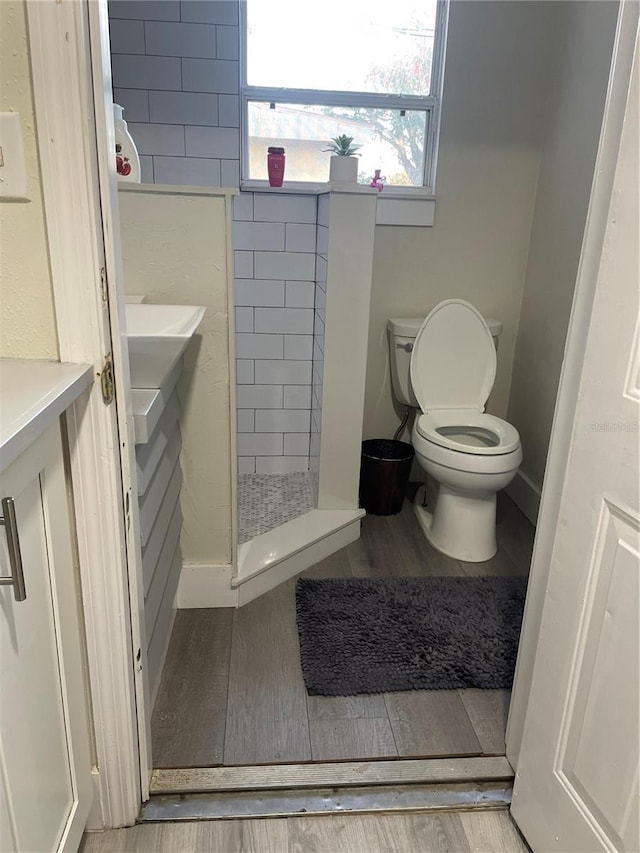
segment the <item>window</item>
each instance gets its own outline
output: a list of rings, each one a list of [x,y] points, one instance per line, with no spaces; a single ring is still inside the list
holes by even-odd
[[[266,181],[266,151],[269,146],[283,146],[286,151],[286,181],[327,182],[330,155],[323,151],[331,138],[345,133],[360,147],[359,181],[368,184],[376,169],[380,169],[390,185],[433,188],[447,10],[446,0],[397,0],[383,7],[368,0],[352,0],[348,3],[329,0],[309,6],[297,0],[246,0],[245,13],[244,75],[242,97],[244,127],[243,178]]]

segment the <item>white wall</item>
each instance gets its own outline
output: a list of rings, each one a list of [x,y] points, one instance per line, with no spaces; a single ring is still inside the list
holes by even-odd
[[[178,386],[181,408],[180,420],[183,439],[181,462],[184,476],[181,503],[184,520],[181,541],[184,562],[191,564],[227,564],[231,562],[232,536],[231,503],[231,441],[227,239],[225,229],[225,198],[205,195],[175,195],[137,189],[119,193],[125,292],[147,295],[150,302],[169,304],[192,304],[206,306],[205,316],[185,355],[184,371]]]
[[[0,233],[2,238],[0,246],[0,357],[58,359],[58,350],[39,165],[26,25],[25,2],[0,2],[0,111],[20,113],[26,164],[28,202],[0,201]]]
[[[542,484],[558,384],[590,193],[609,72],[618,7],[617,2],[564,2],[558,28],[563,48],[555,63],[546,115],[547,119],[522,307],[513,370],[508,418],[520,432],[524,453],[522,471],[539,491]]]
[[[504,332],[499,345],[498,374],[488,409],[501,417],[507,412],[512,365],[526,265],[542,139],[542,121],[549,83],[549,62],[553,53],[556,12],[555,3],[529,2],[455,2],[451,4],[436,195],[437,199],[435,224],[433,228],[377,227],[376,234],[364,427],[364,437],[392,437],[399,420],[392,403],[386,333],[386,319],[393,316],[423,316],[442,299],[457,297],[467,299],[486,315],[494,316],[504,321]]]

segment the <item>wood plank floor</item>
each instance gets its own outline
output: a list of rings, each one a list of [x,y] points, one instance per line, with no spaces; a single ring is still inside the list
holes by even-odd
[[[85,834],[80,853],[336,853],[445,853],[527,853],[527,848],[506,811],[462,811],[456,812],[327,816],[313,817],[144,824],[127,829]]]
[[[240,609],[183,610],[178,612],[152,722],[154,767],[180,767],[403,757],[504,754],[504,739],[509,690],[415,691],[356,697],[308,697],[302,679],[295,615],[295,579],[291,580]],[[456,561],[433,549],[422,535],[409,500],[399,515],[386,517],[368,516],[363,521],[361,539],[304,572],[307,577],[377,577],[443,575],[528,575],[534,528],[506,496],[500,495],[497,526],[499,549],[494,559],[481,564]]]

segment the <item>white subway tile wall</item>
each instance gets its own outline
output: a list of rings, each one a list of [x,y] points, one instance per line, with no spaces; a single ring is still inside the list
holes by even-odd
[[[236,251],[234,294],[236,313],[238,436],[238,470],[243,473],[284,473],[309,470],[316,289],[316,199],[312,196],[292,196],[243,192],[234,199],[233,245]],[[273,443],[273,436],[278,436],[278,443]]]
[[[183,21],[191,21],[201,23],[208,23],[226,25],[233,25],[237,26],[238,18],[238,4],[232,0],[215,0],[215,2],[203,2],[203,0],[182,0],[181,4],[181,13]]]
[[[109,17],[121,19],[143,19],[147,17],[152,20],[171,21],[181,21],[181,7],[189,4],[182,3],[178,0],[109,0]]]
[[[257,360],[255,366],[255,378],[256,384],[280,383],[284,384],[311,384],[312,370],[312,361],[280,359],[282,360]]]
[[[140,153],[145,159],[142,171],[142,181],[171,184],[238,187],[240,178],[239,102],[239,2],[231,0],[108,0],[114,101],[123,106],[125,118]]]
[[[148,155],[140,155],[141,177],[141,181],[144,183],[154,183],[154,176],[153,157]]]
[[[287,281],[285,291],[285,300],[284,305],[289,308],[299,307],[302,308],[314,308],[315,300],[315,282],[307,282]]]
[[[289,409],[295,409],[297,408],[311,410],[311,385],[291,385],[289,386],[284,386],[284,408]]]
[[[238,474],[251,474],[255,473],[255,457],[238,457],[237,463],[238,465]]]
[[[238,433],[246,432],[251,433],[255,431],[255,410],[251,409],[237,409],[237,427]]]
[[[221,182],[224,187],[234,187],[239,185],[240,181],[240,172],[239,161],[231,160],[221,160]]]
[[[313,334],[307,335],[295,334],[297,335],[285,335],[284,350],[284,355],[285,359],[302,359],[310,360],[313,356]]]
[[[252,360],[237,359],[236,364],[236,381],[238,385],[243,384],[254,384],[254,361]]]
[[[293,473],[308,470],[308,457],[306,456],[291,456],[267,457],[255,457],[256,473],[261,474],[270,474]]]
[[[296,335],[313,335],[313,309],[295,308],[263,308],[255,307],[255,332],[267,332],[271,331]]]
[[[254,251],[254,267],[256,276],[266,279],[291,279],[313,281],[315,277],[315,254],[307,253]]]
[[[267,281],[259,279],[240,279],[236,278],[234,284],[234,298],[236,306],[271,307],[283,307],[287,304],[285,300],[285,281]]]
[[[237,387],[237,404],[239,408],[270,408],[281,409],[283,406],[283,385],[251,384]]]
[[[145,48],[144,25],[142,21],[119,20],[113,20],[110,24],[110,39],[111,51],[115,53],[126,54],[145,54]]]
[[[283,456],[283,433],[255,433],[239,433],[237,438],[238,456]]]
[[[153,155],[154,182],[162,184],[191,185],[212,185],[220,181],[221,169],[221,161],[216,159],[201,159],[182,157]]]
[[[239,278],[250,279],[254,278],[254,254],[252,251],[234,250],[234,269],[235,277]]]
[[[284,435],[284,454],[290,456],[304,456],[308,457],[309,453],[310,439],[309,430],[304,433],[293,433]]]
[[[178,125],[155,123],[157,124],[128,122],[128,127],[130,132],[135,138],[137,150],[142,155],[151,155],[155,154],[166,155],[185,156],[185,138],[184,127]]]
[[[316,196],[286,195],[276,195],[268,193],[256,193],[254,197],[254,221],[273,221],[278,222],[316,224],[317,210]]]
[[[255,415],[255,428],[256,432],[289,433],[303,433],[308,435],[310,427],[310,412],[306,410],[267,409],[265,410],[256,410]]]
[[[328,197],[243,192],[234,198],[233,231],[237,375],[238,469],[241,473],[286,473],[318,468],[328,224]],[[109,0],[109,7],[114,101],[124,107],[124,116],[140,153],[143,182],[188,185],[239,187],[240,177],[239,9],[238,0]]]
[[[235,327],[237,333],[250,333],[254,332],[254,309],[251,307],[235,307]]]

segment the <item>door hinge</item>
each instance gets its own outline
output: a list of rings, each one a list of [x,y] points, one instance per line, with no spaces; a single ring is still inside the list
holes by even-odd
[[[106,304],[108,300],[107,287],[107,280],[105,267],[100,267],[100,284],[102,303]]]
[[[115,386],[113,368],[112,355],[110,352],[105,358],[101,373],[101,385],[103,400],[106,406],[113,402],[115,395]]]

